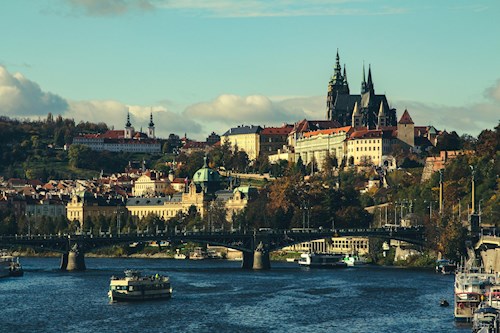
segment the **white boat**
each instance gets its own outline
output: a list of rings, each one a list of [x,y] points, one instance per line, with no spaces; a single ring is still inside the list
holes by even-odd
[[[182,260],[187,259],[187,256],[185,254],[181,253],[179,249],[176,249],[176,253],[174,255],[174,259],[178,259]]]
[[[141,273],[135,270],[125,270],[125,277],[119,278],[112,276],[110,283],[110,288],[108,292],[108,296],[111,302],[126,302],[135,301],[156,300],[167,299],[171,298],[172,290],[169,277],[157,274],[152,276],[141,276]]]
[[[12,277],[22,276],[24,273],[23,269],[19,261],[19,259],[20,258],[9,255],[5,252],[1,252],[0,257],[0,278],[3,277],[14,276]]]
[[[341,268],[348,267],[346,263],[342,261],[343,255],[339,254],[323,253],[303,253],[298,261],[299,265],[314,268]]]
[[[342,260],[346,263],[348,267],[352,267],[366,265],[367,263],[366,259],[361,257],[357,255],[345,255]]]

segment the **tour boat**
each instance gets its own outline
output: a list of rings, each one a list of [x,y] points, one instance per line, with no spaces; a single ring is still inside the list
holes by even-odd
[[[0,255],[0,277],[5,277],[10,276],[15,277],[22,276],[24,273],[23,269],[19,261],[19,259],[20,258],[9,255],[8,256],[6,252],[2,252]]]
[[[341,254],[321,253],[303,253],[298,261],[299,265],[314,268],[341,268],[348,267],[346,263],[342,261],[343,256]]]
[[[121,302],[168,299],[171,298],[172,290],[169,277],[160,275],[158,274],[150,276],[141,276],[141,273],[135,270],[125,270],[125,276],[121,278],[111,276],[110,287],[108,295],[111,302]]]

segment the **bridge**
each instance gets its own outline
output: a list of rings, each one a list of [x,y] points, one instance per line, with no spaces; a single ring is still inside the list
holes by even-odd
[[[242,268],[253,269],[270,269],[270,262],[269,253],[287,246],[324,238],[352,236],[365,237],[374,237],[388,240],[393,239],[403,241],[417,245],[423,246],[425,241],[424,227],[387,227],[385,228],[355,229],[300,229],[282,230],[264,229],[248,231],[217,232],[195,231],[157,231],[153,233],[130,233],[110,234],[98,236],[90,234],[36,235],[20,235],[0,236],[0,247],[19,246],[61,253],[61,270],[86,270],[84,256],[86,252],[114,245],[127,244],[135,242],[157,241],[160,245],[160,241],[179,242],[194,242],[222,246],[241,251],[243,255]]]

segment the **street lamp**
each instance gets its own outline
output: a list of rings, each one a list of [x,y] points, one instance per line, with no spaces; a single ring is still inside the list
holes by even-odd
[[[470,165],[469,166],[471,170],[472,177],[471,179],[472,189],[471,193],[472,197],[471,200],[472,210],[472,214],[475,214],[475,171],[474,166]]]

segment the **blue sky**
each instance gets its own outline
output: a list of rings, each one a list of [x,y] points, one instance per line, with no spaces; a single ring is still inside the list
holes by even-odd
[[[165,137],[171,132],[203,140],[212,130],[220,133],[239,124],[277,125],[302,119],[325,119],[327,84],[332,73],[337,48],[346,67],[351,93],[359,93],[363,63],[371,65],[376,94],[385,94],[400,116],[406,107],[417,125],[432,124],[438,128],[477,135],[481,129],[494,127],[500,119],[500,27],[498,20],[500,2],[496,0],[475,1],[455,0],[426,1],[382,0],[253,0],[249,1],[203,0],[18,0],[0,2],[0,28],[3,32],[0,44],[0,114],[12,117],[44,117],[50,112],[79,120],[103,122],[122,129],[129,109],[135,129],[148,126],[149,112],[153,112],[158,135]]]

